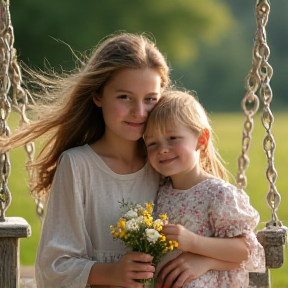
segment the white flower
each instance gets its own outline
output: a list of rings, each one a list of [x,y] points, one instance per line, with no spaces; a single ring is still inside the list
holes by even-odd
[[[154,225],[159,225],[164,226],[164,222],[160,219],[156,219],[154,222]]]
[[[147,229],[149,228],[145,229],[145,231],[147,239],[149,242],[154,244],[159,238],[160,236],[159,232],[154,229]]]
[[[136,218],[135,219],[139,225],[144,223],[144,219],[143,215],[141,215]]]
[[[138,204],[137,203],[135,208],[138,210],[144,210],[144,207],[142,205]]]
[[[139,221],[136,220],[138,219],[133,218],[129,220],[125,223],[125,230],[129,231],[134,230],[138,230],[139,228]]]
[[[133,211],[134,210],[130,210],[124,214],[124,218],[129,219],[136,218],[138,216],[137,212]]]

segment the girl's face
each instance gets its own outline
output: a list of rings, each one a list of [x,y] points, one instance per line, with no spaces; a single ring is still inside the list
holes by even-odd
[[[200,168],[199,163],[199,154],[200,152],[198,148],[198,135],[190,129],[180,124],[169,125],[163,134],[159,129],[155,129],[151,123],[148,123],[145,133],[145,143],[147,148],[149,161],[156,171],[165,176],[170,176],[174,183],[173,179],[180,179],[190,177],[195,177],[199,171]]]
[[[104,87],[102,95],[94,98],[94,102],[98,107],[102,107],[102,110],[105,123],[105,135],[128,140],[135,141],[142,137],[146,120],[149,112],[159,100],[161,92],[161,78],[157,70],[151,68],[135,69],[125,68],[115,73],[109,82]]]

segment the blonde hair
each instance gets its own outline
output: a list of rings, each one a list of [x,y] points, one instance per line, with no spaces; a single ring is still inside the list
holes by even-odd
[[[196,98],[190,92],[174,91],[165,91],[159,101],[150,113],[146,125],[148,125],[154,129],[158,129],[164,134],[167,127],[173,127],[174,123],[178,123],[190,129],[199,136],[203,133],[205,129],[208,129],[211,135],[205,150],[200,150],[200,167],[205,171],[210,174],[225,180],[228,181],[228,174],[226,168],[224,167],[222,158],[214,146],[212,136],[213,131],[212,131],[206,111]],[[144,136],[145,138],[145,131]]]
[[[30,76],[37,80],[37,84],[45,88],[40,96],[49,102],[47,106],[41,105],[40,119],[32,122],[15,132],[11,137],[2,139],[1,150],[7,151],[30,142],[43,135],[49,134],[44,147],[34,162],[27,167],[31,175],[30,188],[33,194],[45,195],[52,183],[56,169],[58,159],[62,152],[70,148],[95,142],[104,134],[105,126],[101,108],[97,107],[93,102],[93,96],[97,93],[101,95],[104,87],[114,73],[124,68],[140,69],[145,68],[152,68],[157,70],[161,78],[161,85],[164,89],[169,83],[169,68],[165,58],[151,40],[144,34],[121,33],[112,35],[104,39],[92,53],[91,57],[82,63],[82,68],[74,71],[64,76],[41,73],[30,70]]]

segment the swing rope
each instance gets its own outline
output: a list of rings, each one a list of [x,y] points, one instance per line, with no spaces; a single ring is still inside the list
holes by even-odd
[[[2,84],[0,88],[0,109],[1,113],[0,118],[0,136],[10,137],[10,129],[7,122],[11,112],[11,104],[16,112],[20,114],[20,118],[19,127],[24,124],[28,124],[29,121],[26,115],[26,108],[28,105],[28,98],[32,99],[29,91],[21,86],[22,80],[22,76],[20,68],[17,62],[17,53],[14,47],[14,35],[9,8],[10,3],[9,0],[1,0],[0,5],[1,18],[0,21],[1,26],[0,37],[0,63],[2,63],[2,68],[0,71],[0,81]],[[5,221],[5,213],[11,202],[12,197],[8,187],[8,180],[10,173],[11,166],[10,163],[9,152],[2,153],[0,150],[0,173],[1,177],[0,181],[0,221]],[[24,144],[24,147],[28,157],[26,164],[29,164],[33,161],[35,152],[35,146],[33,142]],[[41,199],[35,197],[36,207],[36,213],[41,220],[43,219],[44,211]]]

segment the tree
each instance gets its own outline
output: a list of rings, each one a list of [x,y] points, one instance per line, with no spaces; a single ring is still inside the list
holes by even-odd
[[[153,34],[158,46],[163,53],[167,55],[169,61],[174,62],[178,66],[183,66],[197,57],[199,43],[214,44],[229,30],[233,21],[230,11],[222,1],[208,0],[203,1],[193,0],[133,0],[96,0],[86,0],[82,2],[73,0],[49,1],[41,1],[33,0],[21,1],[11,0],[11,7],[12,22],[14,26],[16,40],[15,45],[19,53],[19,58],[34,65],[42,67],[46,57],[52,65],[58,64],[65,65],[71,60],[71,54],[64,44],[54,40],[59,39],[67,43],[77,50],[81,51],[94,46],[105,36],[120,30],[130,32],[147,32]]]

